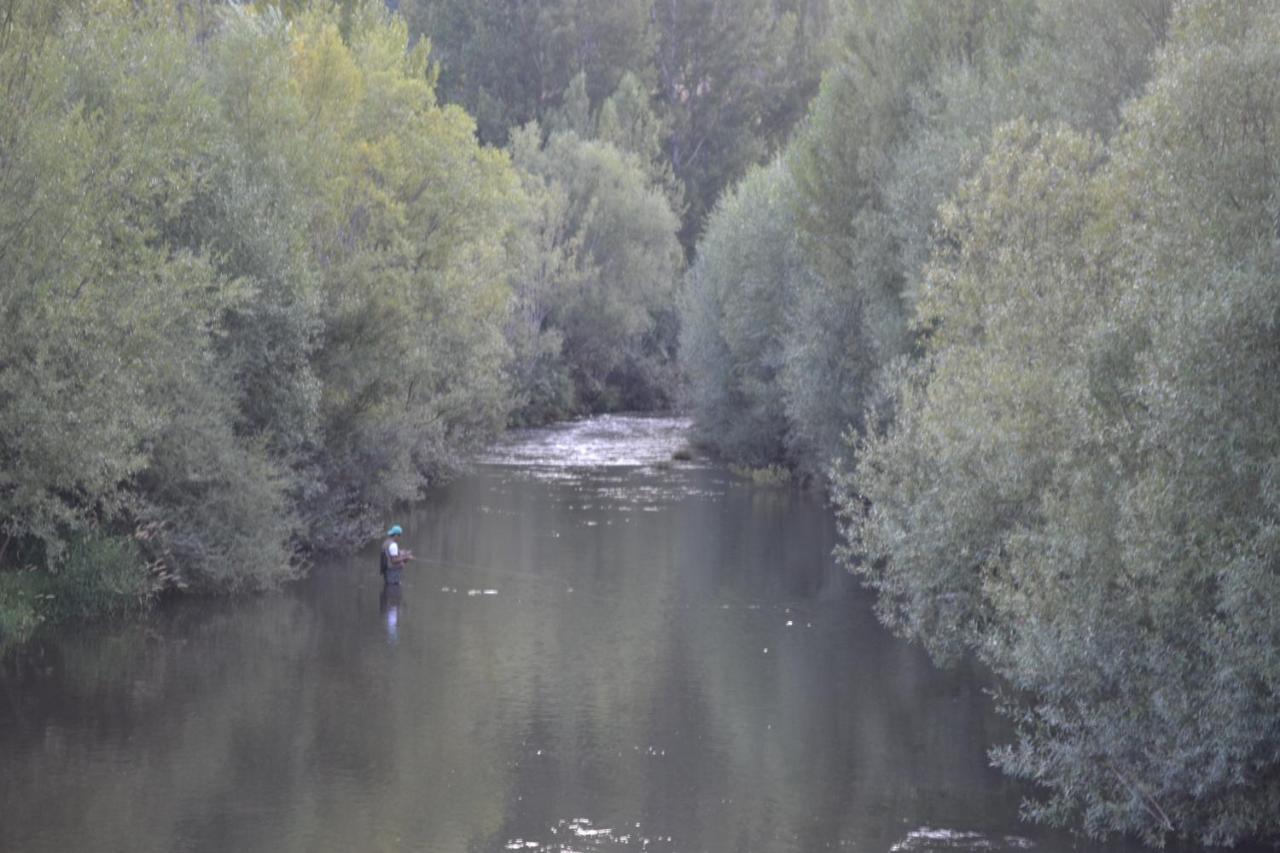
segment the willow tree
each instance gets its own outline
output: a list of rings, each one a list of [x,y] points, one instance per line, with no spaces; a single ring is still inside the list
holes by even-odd
[[[234,436],[235,387],[213,358],[221,318],[249,298],[248,289],[220,274],[201,246],[171,244],[203,178],[199,168],[214,110],[190,57],[186,35],[166,11],[140,14],[128,3],[101,2],[66,8],[50,29],[34,34],[21,14],[6,24],[6,39],[33,39],[25,49],[4,52],[8,106],[2,164],[6,209],[1,220],[6,354],[0,357],[0,452],[6,456],[0,494],[6,542],[16,547],[1,559],[56,575],[71,570],[66,560],[80,554],[88,563],[72,583],[88,589],[95,586],[93,550],[65,545],[133,535],[140,527],[161,558],[201,538],[179,506],[200,503],[199,519],[211,518],[223,499],[268,518],[224,542],[228,577],[269,579],[289,572],[290,521],[276,467],[257,443]],[[197,473],[186,467],[189,500],[149,489],[148,477],[179,432],[195,418],[215,437],[220,459]],[[182,443],[176,454],[209,453],[209,445]],[[134,575],[154,581],[135,552]],[[212,567],[197,560],[191,578]],[[271,530],[259,540],[252,531]]]
[[[79,614],[141,603],[162,584],[216,592],[266,588],[297,575],[301,548],[346,543],[366,535],[394,503],[412,498],[503,426],[512,403],[504,329],[511,314],[513,252],[527,202],[506,154],[477,144],[474,122],[458,108],[438,105],[424,43],[410,50],[407,26],[376,0],[291,9],[93,0],[52,6],[14,0],[0,25],[0,96],[6,120],[0,135],[0,306],[5,328],[0,354],[0,633],[46,614]]]
[[[673,310],[675,282],[683,260],[676,237],[678,221],[663,192],[652,184],[639,157],[600,140],[583,139],[573,132],[554,133],[543,145],[536,125],[517,133],[514,148],[515,163],[542,182],[543,189],[563,196],[565,201],[553,248],[569,252],[562,282],[548,306],[544,324],[562,336],[562,356],[574,382],[576,408],[588,411],[662,407],[672,394],[676,335]]]
[[[796,240],[793,197],[795,189],[785,164],[778,159],[770,167],[753,170],[723,198],[711,216],[694,265],[687,271],[680,297],[681,327],[681,364],[688,377],[688,401],[700,441],[726,457],[748,465],[765,466],[787,458],[789,425],[778,382],[785,363],[785,344],[795,331],[789,324],[795,292],[808,272]]]
[[[304,500],[313,539],[333,542],[360,536],[374,518],[396,502],[414,498],[426,484],[459,465],[465,454],[504,425],[509,407],[504,329],[510,307],[508,236],[522,203],[518,178],[504,153],[477,144],[474,121],[458,107],[438,105],[424,41],[410,49],[407,25],[374,2],[353,11],[344,37],[333,14],[314,12],[295,18],[290,29],[290,83],[300,99],[306,137],[325,158],[328,177],[310,225],[311,252],[319,280],[321,334],[313,366],[320,386],[318,408],[321,436],[313,451],[319,481]]]
[[[550,111],[559,107],[574,78],[581,73],[592,103],[597,106],[617,85],[624,73],[644,71],[653,47],[648,0],[559,0],[530,4],[511,3],[504,0],[405,0],[401,6],[413,32],[430,38],[441,70],[441,88],[444,99],[463,105],[476,116],[481,139],[490,144],[505,144],[514,130],[532,121],[546,122]]]
[[[771,394],[784,403],[787,440],[777,459],[822,476],[834,458],[849,455],[844,433],[865,431],[869,406],[887,415],[880,378],[896,361],[918,355],[911,317],[930,254],[946,237],[937,226],[939,206],[977,169],[991,145],[993,128],[1018,118],[1068,125],[1107,137],[1114,131],[1122,103],[1140,89],[1150,74],[1151,57],[1167,31],[1168,3],[1163,0],[1127,0],[1118,3],[1009,0],[951,3],[863,1],[842,6],[833,63],[803,124],[783,155],[797,191],[773,202],[773,216],[795,220],[806,274],[790,295],[788,324],[771,328],[784,352],[781,370],[770,380]]]
[[[916,319],[927,332],[925,360],[897,383],[897,422],[867,443],[855,474],[841,484],[852,558],[878,589],[888,622],[944,658],[971,649],[988,661],[1012,686],[1006,705],[1019,726],[1015,743],[994,753],[1001,767],[1044,785],[1045,796],[1027,808],[1038,819],[1081,826],[1092,834],[1133,833],[1157,843],[1173,837],[1225,844],[1280,830],[1280,688],[1277,561],[1276,418],[1274,327],[1278,316],[1276,197],[1280,142],[1272,131],[1280,106],[1273,80],[1280,69],[1280,15],[1272,4],[1204,2],[1180,6],[1149,92],[1131,105],[1109,147],[1069,131],[1021,124],[1004,129],[977,177],[944,210],[947,247],[935,253]]]

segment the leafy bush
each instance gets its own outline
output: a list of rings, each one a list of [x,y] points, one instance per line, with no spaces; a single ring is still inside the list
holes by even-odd
[[[793,472],[784,466],[772,465],[757,468],[735,465],[731,465],[730,470],[737,476],[747,479],[760,486],[779,486],[791,483],[794,479]]]
[[[4,315],[0,349],[0,564],[16,567],[10,541],[29,546],[39,571],[60,576],[75,541],[145,526],[154,533],[145,548],[175,583],[208,592],[270,588],[296,575],[303,546],[343,546],[364,538],[395,503],[412,499],[504,426],[513,403],[505,327],[512,311],[512,259],[525,205],[518,176],[504,153],[478,145],[470,117],[437,101],[425,41],[411,47],[407,27],[378,0],[342,4],[228,5],[193,10],[182,4],[87,0],[70,4],[15,3],[0,34],[0,113],[6,117],[0,148],[0,301]]]
[[[1199,2],[1180,6],[1150,89],[1125,110],[1124,123],[1108,145],[1066,129],[1017,122],[1001,129],[980,171],[941,211],[942,245],[933,255],[915,316],[926,337],[924,360],[895,378],[895,423],[867,440],[855,471],[837,484],[851,561],[879,590],[882,616],[943,659],[975,651],[1008,681],[1004,708],[1019,724],[1015,742],[993,753],[998,765],[1043,786],[1028,815],[1095,834],[1130,833],[1157,844],[1176,838],[1223,845],[1280,832],[1280,657],[1277,469],[1280,447],[1275,330],[1280,314],[1276,193],[1280,138],[1268,130],[1280,119],[1280,90],[1256,84],[1280,75],[1280,11],[1271,3]]]
[[[81,534],[72,538],[65,553],[63,562],[56,572],[31,574],[36,579],[33,588],[41,603],[37,608],[42,617],[56,621],[126,615],[144,609],[157,591],[157,575],[147,564],[138,545],[133,539],[92,534]]]
[[[0,652],[8,645],[19,643],[27,639],[41,622],[36,606],[35,595],[27,573],[11,572],[0,572]]]
[[[687,404],[694,416],[697,438],[720,455],[748,466],[765,465],[787,457],[790,429],[778,377],[785,368],[784,347],[799,331],[790,325],[799,277],[805,273],[795,236],[795,218],[790,213],[795,190],[784,163],[776,160],[769,168],[754,170],[721,201],[711,216],[695,262],[686,275],[679,302],[681,318],[681,363],[688,376]]]
[[[521,307],[532,312],[527,338],[534,332],[551,332],[559,338],[561,360],[573,384],[573,401],[578,410],[595,412],[629,408],[663,408],[672,396],[676,328],[670,307],[682,257],[676,236],[678,221],[661,189],[652,184],[638,156],[600,140],[584,139],[569,131],[554,133],[544,145],[537,125],[532,125],[515,134],[512,150],[516,165],[529,174],[532,198],[542,199],[540,228],[545,232],[519,289]],[[547,353],[528,346],[544,363],[531,379],[545,404],[561,397],[561,381]],[[553,283],[543,282],[539,271],[558,270]],[[550,344],[544,337],[537,346]]]
[[[159,575],[146,561],[137,542],[131,538],[78,533],[69,539],[56,571],[31,569],[0,572],[0,646],[25,640],[45,621],[87,620],[127,615],[146,609],[159,588]]]

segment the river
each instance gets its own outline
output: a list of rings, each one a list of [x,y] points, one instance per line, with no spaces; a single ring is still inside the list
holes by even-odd
[[[872,615],[873,596],[833,562],[833,516],[817,496],[789,487],[752,484],[706,462],[672,462],[686,425],[675,419],[611,417],[512,435],[465,475],[397,519],[415,556],[399,591],[387,595],[377,574],[377,542],[352,557],[317,563],[306,580],[276,594],[246,600],[181,602],[129,623],[50,631],[0,669],[0,851],[263,851],[441,851],[649,851],[653,853],[1095,849],[1071,838],[1020,824],[1017,806],[1030,792],[990,768],[986,751],[1011,733],[991,707],[986,676],[973,665],[939,672],[919,650],[890,636]]]

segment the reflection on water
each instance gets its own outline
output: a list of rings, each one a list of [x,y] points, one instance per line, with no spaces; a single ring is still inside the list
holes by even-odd
[[[362,554],[317,566],[310,579],[278,595],[237,602],[194,602],[166,608],[142,623],[61,632],[0,667],[0,851],[604,851],[773,851],[1069,848],[1069,840],[1019,826],[1015,814],[1024,793],[989,768],[985,751],[1008,733],[989,708],[983,675],[971,668],[939,673],[918,650],[890,638],[871,615],[871,598],[829,558],[835,535],[829,511],[813,495],[739,482],[714,466],[662,463],[681,440],[679,422],[606,418],[588,443],[597,457],[638,463],[592,469],[565,448],[564,431],[534,433],[560,460],[534,469],[513,460],[543,452],[509,444],[494,463],[438,492],[402,522],[415,555],[397,591],[382,588],[375,541]],[[644,451],[624,446],[633,428]]]
[[[384,584],[379,600],[381,613],[383,614],[386,626],[388,643],[394,644],[398,641],[400,613],[402,602],[402,586],[398,584]]]

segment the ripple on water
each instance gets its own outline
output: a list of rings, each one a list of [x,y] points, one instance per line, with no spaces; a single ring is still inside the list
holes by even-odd
[[[533,467],[540,469],[642,467],[671,463],[673,454],[687,446],[690,420],[685,418],[633,415],[606,415],[542,428],[513,430],[477,460],[480,464]]]
[[[596,825],[588,818],[575,818],[558,822],[548,830],[548,838],[538,840],[519,837],[508,840],[504,846],[506,850],[536,850],[551,853],[581,853],[630,848],[639,849],[650,853],[672,850],[673,840],[671,836],[652,835],[643,834],[639,823],[629,824],[617,828]]]
[[[891,853],[932,853],[932,851],[1007,851],[1032,849],[1035,845],[1028,839],[1017,836],[996,836],[973,832],[923,827],[909,833],[904,839],[893,845],[890,849]]]

